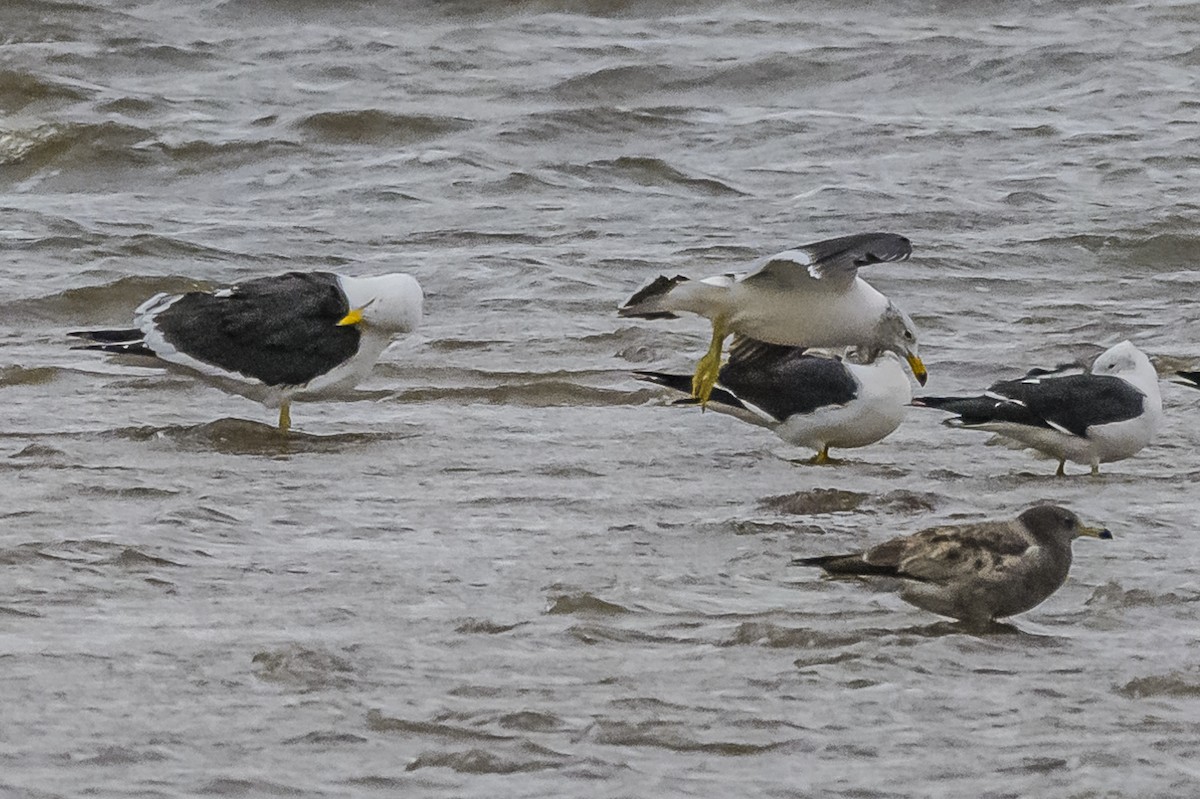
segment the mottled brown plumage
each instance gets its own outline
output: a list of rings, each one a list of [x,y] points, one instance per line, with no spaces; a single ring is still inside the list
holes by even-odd
[[[909,536],[892,539],[862,552],[794,560],[797,565],[819,566],[831,575],[894,578],[901,581],[900,597],[917,607],[974,624],[984,624],[1029,610],[1051,595],[1065,582],[1072,560],[1071,542],[1080,535],[1111,539],[1109,530],[1085,526],[1072,511],[1053,505],[1037,505],[1025,511],[1015,520],[933,527]]]

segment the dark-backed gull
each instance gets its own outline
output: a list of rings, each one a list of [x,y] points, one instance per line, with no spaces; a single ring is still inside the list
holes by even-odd
[[[774,431],[784,442],[816,449],[812,464],[829,463],[829,448],[851,448],[871,445],[893,432],[902,421],[911,398],[911,383],[900,359],[892,352],[883,352],[871,363],[859,363],[853,349],[842,358],[819,354],[801,348],[767,344],[739,337],[731,348],[728,362],[722,367],[708,407]],[[690,395],[692,376],[657,372],[635,372],[637,377]],[[691,404],[698,401],[691,397],[678,403]]]
[[[682,276],[671,278],[661,276],[632,296],[618,311],[620,317],[673,318],[684,311],[711,319],[713,332],[710,348],[697,366],[691,394],[705,404],[718,378],[723,342],[732,332],[773,344],[819,348],[857,347],[868,361],[881,351],[893,351],[908,362],[920,384],[925,384],[926,370],[918,355],[916,328],[909,317],[889,299],[858,276],[860,266],[908,259],[912,245],[906,237],[888,233],[866,233],[830,239],[789,249],[755,263],[749,273],[723,275],[695,281]]]
[[[831,575],[899,579],[899,597],[914,606],[978,626],[1027,611],[1053,594],[1065,582],[1072,560],[1072,541],[1081,535],[1111,540],[1108,529],[1085,526],[1072,511],[1048,503],[1027,509],[1014,520],[933,527],[909,536],[895,538],[866,550],[848,554],[796,559],[792,564],[819,567]]]
[[[289,430],[291,400],[333,396],[349,390],[363,379],[396,335],[414,330],[422,318],[423,292],[414,277],[400,273],[369,277],[347,277],[324,272],[292,273],[253,279],[219,290],[155,295],[135,309],[133,329],[80,331],[69,334],[94,342],[80,348],[151,358],[157,363],[190,374],[229,392],[249,397],[279,411],[279,430]]]
[[[1107,350],[1096,359],[1089,373],[1060,375],[1053,372],[995,383],[982,396],[918,397],[913,405],[942,409],[957,415],[945,423],[954,427],[983,430],[998,434],[1059,459],[1056,475],[1063,476],[1065,460],[1090,465],[1092,474],[1099,474],[1099,464],[1131,457],[1151,442],[1162,421],[1162,406],[1156,370],[1147,357],[1127,340]]]

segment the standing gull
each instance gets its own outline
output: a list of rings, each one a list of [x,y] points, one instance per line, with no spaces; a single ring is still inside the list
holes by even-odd
[[[739,337],[731,348],[729,362],[722,368],[711,398],[713,409],[772,430],[785,442],[818,450],[812,464],[830,463],[829,447],[850,448],[871,445],[893,432],[902,421],[911,398],[911,384],[900,360],[891,352],[883,353],[871,363],[858,363],[853,349],[844,358],[806,353],[803,348],[767,344]],[[653,372],[636,372],[641,379],[691,394],[691,376]],[[692,397],[679,403],[696,403]]]
[[[1072,560],[1072,541],[1081,535],[1111,540],[1112,536],[1107,529],[1085,526],[1072,511],[1053,505],[1038,505],[1024,511],[1014,520],[933,527],[909,536],[895,538],[858,553],[797,559],[793,565],[816,566],[833,575],[899,579],[899,598],[917,607],[979,626],[1029,610],[1044,601],[1065,582]]]
[[[945,423],[958,428],[983,430],[999,434],[1058,459],[1057,476],[1064,476],[1065,460],[1090,465],[1093,476],[1099,473],[1099,464],[1131,457],[1152,441],[1162,420],[1162,406],[1157,374],[1148,357],[1126,340],[1105,351],[1097,358],[1088,374],[1029,373],[1025,378],[994,383],[981,397],[919,397],[912,404],[941,409],[957,414]]]
[[[196,377],[222,389],[279,408],[279,430],[289,430],[291,400],[330,397],[347,392],[362,380],[397,334],[414,331],[422,316],[423,293],[414,277],[400,273],[360,278],[321,272],[291,273],[249,280],[218,291],[155,295],[134,310],[134,329],[81,331],[69,334],[93,342],[79,348],[151,358],[156,363]]]
[[[860,266],[908,259],[912,245],[906,237],[888,233],[868,233],[829,239],[789,249],[755,263],[750,273],[720,275],[697,281],[681,276],[670,278],[661,276],[632,296],[618,311],[620,317],[671,318],[684,311],[711,319],[713,331],[710,349],[697,365],[691,394],[705,404],[719,376],[722,347],[727,336],[734,332],[767,343],[803,347],[829,348],[858,347],[867,362],[883,351],[892,351],[907,361],[921,385],[925,384],[926,370],[918,355],[916,330],[910,318],[889,299],[858,276]]]

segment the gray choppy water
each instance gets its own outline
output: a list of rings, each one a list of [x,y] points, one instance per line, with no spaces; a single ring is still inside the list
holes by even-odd
[[[1054,464],[940,427],[938,414],[914,413],[894,436],[834,469],[794,464],[804,454],[724,417],[665,407],[627,372],[647,365],[688,368],[705,345],[704,324],[618,321],[614,306],[658,271],[706,275],[791,244],[863,229],[893,229],[915,240],[915,259],[870,275],[920,323],[932,390],[958,391],[1130,337],[1166,370],[1200,360],[1191,300],[1196,288],[1200,3],[871,3],[836,9],[784,3],[453,3],[129,2],[14,0],[0,9],[0,487],[0,706],[0,794],[10,796],[369,795],[576,796],[1186,796],[1200,783],[1200,672],[1197,668],[1197,392],[1164,385],[1167,425],[1158,443],[1095,479],[1048,480]],[[64,347],[67,329],[120,322],[148,293],[307,268],[412,271],[430,294],[423,333],[396,345],[354,401],[297,405],[295,438],[283,446],[265,431],[269,411],[185,380],[107,364]],[[1056,500],[1115,530],[1115,542],[1080,542],[1068,585],[1003,635],[971,637],[884,594],[790,570],[789,558],[855,546],[937,522],[1008,515],[1038,499]]]

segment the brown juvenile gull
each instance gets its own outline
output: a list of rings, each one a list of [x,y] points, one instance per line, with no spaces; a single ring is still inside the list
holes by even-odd
[[[933,527],[909,536],[895,538],[866,550],[849,554],[796,559],[793,565],[818,566],[831,575],[888,578],[898,579],[901,599],[920,608],[976,626],[985,626],[997,619],[1022,613],[1043,602],[1065,582],[1072,559],[1072,541],[1081,535],[1111,540],[1108,529],[1085,526],[1071,510],[1045,503],[1027,509],[1014,520]]]
[[[620,317],[675,318],[678,313],[692,313],[711,319],[713,332],[710,348],[697,365],[692,388],[693,397],[706,404],[718,378],[724,340],[733,333],[771,344],[832,349],[857,346],[869,362],[882,351],[892,351],[907,361],[919,383],[925,384],[926,370],[918,355],[916,328],[909,317],[887,297],[858,276],[860,266],[906,260],[913,250],[907,237],[889,233],[865,233],[829,239],[795,247],[756,262],[748,273],[727,274],[694,281],[682,276],[661,276],[629,298],[618,310]]]
[[[349,390],[364,378],[396,335],[414,330],[422,318],[423,293],[416,280],[403,272],[371,277],[348,277],[325,272],[291,273],[249,280],[220,290],[154,295],[134,311],[133,329],[77,331],[69,334],[93,342],[80,348],[149,359],[157,364],[198,378],[228,392],[242,395],[279,410],[279,430],[286,432],[290,427],[290,400],[336,396]]]

